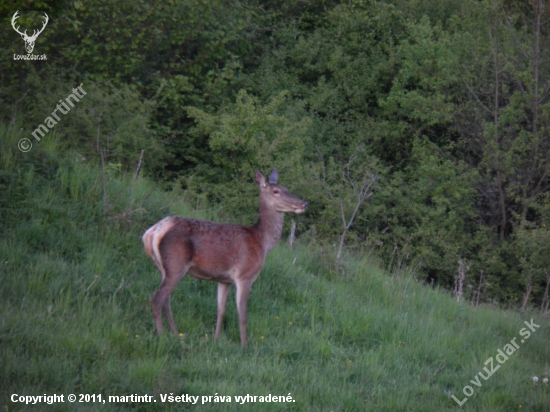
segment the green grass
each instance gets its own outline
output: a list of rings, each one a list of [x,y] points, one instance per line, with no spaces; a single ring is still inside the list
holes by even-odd
[[[27,395],[58,394],[155,395],[155,410],[174,410],[419,411],[469,410],[474,411],[550,411],[550,388],[540,381],[549,374],[549,318],[489,307],[475,308],[457,302],[446,292],[429,288],[414,280],[414,273],[398,276],[386,273],[367,257],[349,257],[337,273],[332,269],[334,252],[298,243],[294,251],[281,244],[268,257],[266,265],[253,288],[249,303],[248,346],[241,349],[233,289],[221,340],[212,340],[216,315],[216,284],[185,278],[172,297],[172,310],[183,337],[156,334],[149,300],[158,285],[160,275],[141,249],[141,233],[165,215],[174,214],[215,219],[215,214],[185,205],[181,193],[162,193],[150,180],[140,178],[132,185],[131,175],[110,176],[107,187],[110,210],[103,212],[101,171],[72,154],[61,155],[53,142],[22,155],[15,147],[16,136],[3,129],[0,160],[0,312],[0,407],[5,411],[152,410],[149,403],[70,403],[26,405],[9,401],[12,394]],[[479,388],[469,383],[483,369],[485,361],[516,336],[531,317],[541,326],[520,348]],[[160,394],[204,396],[231,396],[232,402],[199,404],[161,403]],[[286,395],[290,393],[295,403],[235,403],[234,395]],[[460,409],[450,395],[463,399],[462,388],[470,384],[475,392]],[[537,386],[531,381],[534,374],[541,378]]]

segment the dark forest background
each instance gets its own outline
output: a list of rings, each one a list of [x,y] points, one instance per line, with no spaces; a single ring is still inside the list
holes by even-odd
[[[344,253],[370,253],[386,265],[413,267],[428,283],[452,290],[463,282],[465,297],[477,303],[497,303],[512,307],[548,306],[550,251],[549,101],[550,89],[550,6],[541,1],[455,0],[331,1],[327,0],[163,1],[138,0],[130,2],[104,1],[7,1],[0,4],[0,111],[4,128],[13,128],[27,138],[74,88],[82,83],[87,95],[40,142],[32,141],[35,147],[55,137],[65,153],[78,153],[79,160],[99,164],[110,174],[134,171],[142,155],[142,171],[166,189],[180,190],[188,202],[212,208],[224,219],[252,224],[258,205],[252,172],[277,167],[283,184],[310,203],[306,214],[297,219],[297,239],[321,247],[340,259],[339,245],[344,245]],[[14,60],[13,54],[25,54],[24,43],[10,25],[14,11],[21,12],[17,23],[30,30],[40,27],[45,12],[50,21],[37,40],[34,53],[48,55],[45,61]]]

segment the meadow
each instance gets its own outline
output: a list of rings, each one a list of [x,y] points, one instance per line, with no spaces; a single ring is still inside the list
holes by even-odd
[[[187,204],[184,191],[163,192],[152,180],[109,170],[104,187],[108,208],[104,208],[102,169],[73,152],[61,154],[54,134],[26,154],[16,150],[18,135],[5,125],[1,131],[0,180],[0,408],[4,411],[151,411],[150,402],[85,402],[27,405],[10,401],[14,395],[86,394],[108,396],[151,395],[156,400],[153,410],[292,411],[550,411],[550,388],[542,379],[549,376],[549,320],[534,309],[521,312],[459,302],[448,292],[418,282],[419,272],[405,266],[390,266],[369,253],[346,255],[338,266],[334,264],[335,248],[306,243],[298,238],[292,250],[284,240],[268,257],[266,264],[254,286],[249,300],[248,346],[241,348],[233,288],[220,341],[213,340],[216,316],[216,283],[184,279],[172,295],[172,312],[183,336],[156,335],[149,299],[159,284],[158,272],[142,250],[141,236],[145,229],[168,214],[218,220],[215,205]],[[496,355],[515,337],[518,348],[487,378],[471,383]],[[235,396],[291,396],[293,402],[237,403]],[[168,395],[213,396],[208,403],[162,402]],[[539,326],[527,338],[519,333],[531,319]],[[472,396],[463,395],[464,386],[472,387]],[[460,408],[452,396],[466,401]],[[214,402],[217,395],[226,401]]]

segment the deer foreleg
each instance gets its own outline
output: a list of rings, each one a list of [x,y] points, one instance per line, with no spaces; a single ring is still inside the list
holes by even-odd
[[[236,294],[236,301],[238,313],[239,321],[240,334],[241,342],[242,346],[245,346],[247,342],[246,332],[247,316],[247,305],[250,292],[251,288],[251,283],[242,283],[236,285],[237,289]]]

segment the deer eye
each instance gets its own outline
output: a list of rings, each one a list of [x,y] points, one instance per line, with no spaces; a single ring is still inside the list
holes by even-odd
[[[279,190],[274,190],[273,193],[275,194],[279,194]]]

